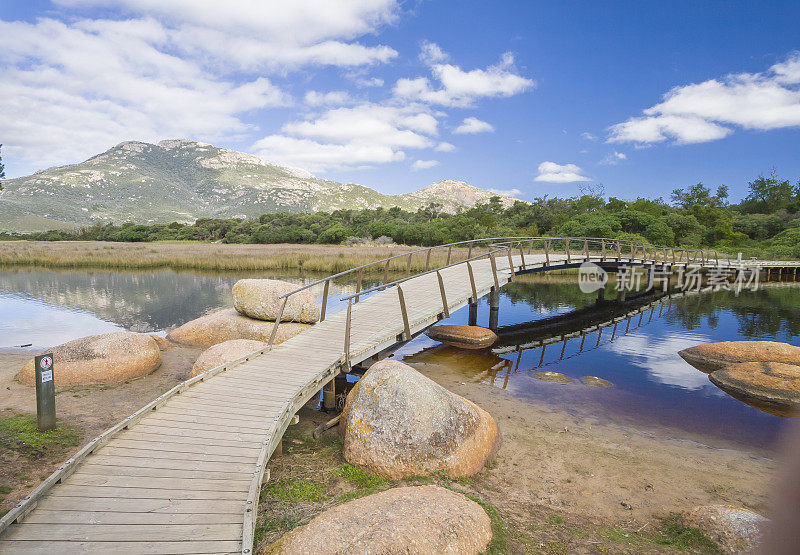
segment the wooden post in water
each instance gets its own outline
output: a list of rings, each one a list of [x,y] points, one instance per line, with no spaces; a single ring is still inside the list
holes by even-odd
[[[490,311],[488,328],[493,331],[496,331],[498,327],[499,313],[499,288],[493,286],[490,291],[489,296]]]
[[[469,302],[469,306],[468,325],[472,326],[476,326],[477,324],[478,305],[477,301],[473,302]]]

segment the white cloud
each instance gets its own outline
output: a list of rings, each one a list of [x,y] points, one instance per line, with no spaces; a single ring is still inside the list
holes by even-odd
[[[522,191],[516,188],[505,190],[500,189],[488,188],[487,190],[498,195],[512,197],[518,197],[522,195]]]
[[[0,97],[0,137],[19,166],[33,167],[72,162],[104,150],[124,140],[156,141],[168,137],[190,137],[203,141],[240,140],[256,128],[246,120],[256,110],[292,104],[292,98],[265,76],[272,72],[281,73],[303,65],[362,66],[391,60],[398,54],[386,45],[364,46],[354,40],[396,20],[397,5],[394,0],[259,2],[252,0],[232,0],[222,3],[210,0],[56,0],[65,11],[53,10],[33,23],[0,21]],[[102,19],[89,19],[87,8],[102,7]]]
[[[431,148],[436,144],[431,137],[436,135],[438,122],[434,117],[419,106],[400,107],[371,104],[363,104],[352,107],[332,109],[315,118],[292,122],[282,126],[283,135],[273,135],[260,140],[253,145],[258,155],[281,164],[303,167],[311,171],[323,171],[329,169],[358,168],[406,159],[405,149],[420,149]]]
[[[598,164],[605,165],[616,165],[623,161],[627,159],[627,155],[620,152],[615,151],[606,155]]]
[[[434,149],[435,151],[440,152],[452,152],[456,150],[456,146],[452,144],[447,142],[440,142]]]
[[[593,141],[597,141],[598,137],[588,132],[583,132],[580,136],[586,140]]]
[[[412,171],[418,171],[431,168],[440,165],[439,161],[435,160],[416,160],[411,167]]]
[[[355,79],[355,84],[360,87],[364,88],[381,87],[384,85],[384,80],[380,78],[375,77],[371,78],[359,78]]]
[[[469,107],[473,105],[476,99],[484,97],[509,97],[523,92],[536,85],[533,80],[519,76],[514,68],[514,59],[512,53],[505,53],[499,63],[484,69],[477,69],[466,71],[455,65],[443,63],[447,55],[435,44],[427,42],[422,45],[421,59],[430,66],[431,73],[441,86],[437,88],[433,88],[429,79],[425,77],[399,79],[395,84],[394,93],[396,97],[447,106]]]
[[[558,183],[584,182],[591,181],[591,179],[583,175],[583,170],[575,164],[570,164],[560,165],[553,162],[545,161],[540,164],[538,168],[539,174],[534,180],[539,182]]]
[[[317,91],[311,90],[306,93],[304,97],[304,101],[307,105],[316,107],[326,105],[344,105],[350,103],[351,99],[349,93],[346,91],[331,91],[326,93],[322,93]]]
[[[453,133],[460,134],[474,134],[486,132],[493,132],[494,128],[491,124],[474,117],[468,117],[463,120],[462,124],[455,129]]]
[[[225,2],[213,0],[56,0],[59,4],[73,8],[100,7],[115,8],[133,16],[152,17],[169,22],[170,37],[175,47],[186,53],[197,52],[227,67],[233,64],[246,69],[292,67],[308,64],[350,66],[385,62],[397,56],[397,52],[384,45],[369,47],[351,41],[396,20],[399,8],[395,0],[331,0],[323,2],[308,0],[285,2],[278,0],[229,0]]]
[[[431,65],[443,62],[449,60],[449,55],[442,50],[438,45],[429,41],[422,41],[420,48],[421,51],[419,57],[420,60],[427,65]]]
[[[764,72],[732,74],[719,79],[713,79],[697,84],[676,87],[664,95],[662,102],[643,111],[644,115],[610,126],[608,142],[632,142],[646,145],[671,140],[678,144],[700,143],[721,139],[734,132],[735,126],[747,129],[766,130],[800,126],[800,53],[794,52],[785,61],[774,65]]]

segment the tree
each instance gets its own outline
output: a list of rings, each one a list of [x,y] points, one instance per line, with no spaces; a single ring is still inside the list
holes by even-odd
[[[780,180],[777,175],[776,171],[773,169],[768,177],[761,175],[753,181],[748,183],[749,193],[743,204],[746,209],[751,212],[771,213],[781,209],[787,208],[798,196],[798,192],[791,184],[789,180]]]

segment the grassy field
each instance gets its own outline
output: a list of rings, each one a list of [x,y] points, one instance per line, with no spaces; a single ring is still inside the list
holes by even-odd
[[[177,270],[245,271],[252,270],[298,270],[332,274],[419,248],[399,245],[381,246],[360,245],[356,246],[285,244],[269,245],[200,243],[196,242],[170,243],[123,243],[84,241],[35,242],[31,241],[0,241],[0,266],[33,266],[51,268],[87,268],[132,269],[171,268]],[[431,256],[431,268],[445,263],[448,249],[436,249]],[[412,257],[411,271],[424,270],[426,262],[426,252]],[[390,271],[406,271],[407,258],[402,258],[391,262]],[[451,261],[466,258],[467,249],[454,249]],[[383,266],[372,268],[374,273],[383,272]]]

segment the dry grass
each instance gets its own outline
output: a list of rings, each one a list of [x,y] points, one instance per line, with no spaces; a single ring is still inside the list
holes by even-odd
[[[26,241],[0,242],[0,266],[33,266],[49,268],[98,268],[121,269],[170,268],[177,270],[245,271],[250,270],[299,270],[332,274],[419,248],[399,245],[385,246],[358,246],[285,244],[271,245],[192,243],[123,243],[83,241],[40,242]],[[446,263],[448,249],[436,249],[431,255],[430,263],[432,268]],[[426,252],[412,256],[411,271],[425,270]],[[407,258],[391,261],[390,272],[406,271]],[[451,262],[466,258],[467,249],[453,249]],[[374,273],[384,272],[383,266],[369,269]]]

